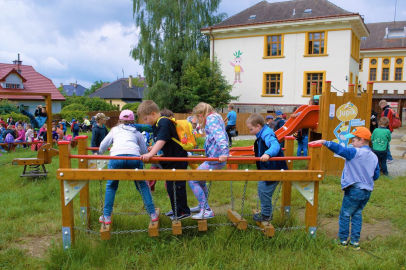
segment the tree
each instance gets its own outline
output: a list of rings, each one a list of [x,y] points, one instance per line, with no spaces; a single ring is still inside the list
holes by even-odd
[[[102,99],[98,97],[95,97],[91,98],[87,96],[68,96],[70,97],[66,97],[66,99],[62,104],[62,108],[64,108],[72,104],[78,104],[82,105],[86,107],[88,111],[117,111],[118,109],[117,107],[106,102]]]
[[[110,82],[104,82],[101,80],[97,81],[96,81],[91,85],[90,89],[86,90],[84,94],[86,96],[87,96],[93,93],[103,86],[103,85],[107,83],[107,84]]]
[[[200,28],[220,22],[225,16],[224,14],[214,15],[221,0],[133,0],[133,12],[136,26],[140,28],[140,38],[138,43],[131,51],[132,57],[143,65],[148,86],[152,86],[160,80],[174,85],[180,90],[181,77],[183,73],[184,64],[192,57],[202,57],[209,54],[209,39],[200,32]]]

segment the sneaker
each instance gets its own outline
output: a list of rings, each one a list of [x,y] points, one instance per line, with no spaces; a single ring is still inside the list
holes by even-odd
[[[111,220],[111,216],[103,216],[103,215],[99,217],[99,222],[101,223],[105,223],[103,224],[108,225],[112,223]]]
[[[154,213],[150,215],[151,221],[152,222],[157,222],[159,220],[159,216],[155,213]]]
[[[393,159],[389,160],[388,158],[387,163],[388,164],[390,164],[394,162],[394,160]]]
[[[173,216],[174,214],[172,210],[171,210],[167,212],[166,211],[165,216]]]
[[[181,215],[177,217],[177,220],[180,220],[188,218],[192,215],[190,213],[188,214],[181,214]],[[175,217],[173,214],[171,217],[170,215],[170,219],[173,221],[176,220]]]
[[[336,239],[334,240],[335,244],[336,244],[341,247],[347,248],[348,244],[348,241],[346,240],[342,240]]]
[[[204,210],[206,211],[201,211],[197,214],[192,216],[192,219],[209,219],[214,217],[214,212],[211,210]]]
[[[266,216],[260,213],[255,213],[253,216],[253,220],[256,221],[261,222],[265,221],[269,221],[271,220],[270,216]]]
[[[198,206],[190,208],[190,210],[192,213],[196,213],[200,212],[200,207],[198,204]]]
[[[350,242],[350,247],[355,250],[360,250],[360,247],[359,242]]]

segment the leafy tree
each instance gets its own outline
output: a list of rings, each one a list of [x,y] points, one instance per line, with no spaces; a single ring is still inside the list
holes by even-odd
[[[90,89],[86,90],[84,94],[86,96],[87,96],[93,93],[97,90],[103,86],[103,84],[108,83],[110,82],[104,82],[101,80],[98,81],[96,81],[91,85]]]
[[[188,61],[190,57],[201,57],[209,53],[209,39],[199,31],[201,28],[218,23],[226,16],[224,14],[216,15],[215,14],[221,0],[133,0],[133,12],[136,26],[140,28],[140,38],[138,44],[131,50],[132,57],[143,65],[148,86],[152,86],[160,80],[176,86],[179,89],[184,66]]]
[[[137,111],[138,107],[140,103],[138,102],[134,103],[129,103],[125,104],[122,108],[122,110],[126,110],[127,109],[133,111],[135,114]]]
[[[67,96],[67,95],[63,87],[64,86],[61,86],[57,88],[60,93],[65,97]]]
[[[140,80],[140,78],[136,77],[134,78],[132,78],[132,85],[136,87],[144,87],[145,85],[145,81]]]
[[[19,111],[16,106],[16,105],[12,103],[7,100],[1,100],[0,103],[0,115],[8,114],[9,113],[13,112],[18,113]]]
[[[71,97],[66,97],[66,99],[62,104],[62,108],[64,108],[69,105],[73,104],[77,104],[84,105],[87,111],[117,111],[118,109],[117,107],[106,102],[102,99],[98,97],[95,97],[91,98],[87,96],[69,96]]]
[[[28,122],[29,123],[30,121],[28,117],[18,112],[12,111],[13,112],[4,113],[0,113],[0,117],[5,121],[11,116],[15,122],[20,121],[20,120],[24,122]]]

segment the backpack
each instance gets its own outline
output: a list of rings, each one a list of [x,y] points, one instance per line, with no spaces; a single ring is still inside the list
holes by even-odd
[[[4,142],[7,143],[14,143],[14,138],[11,133],[8,133],[5,138]]]
[[[197,144],[195,138],[193,134],[193,128],[190,122],[186,120],[175,120],[174,118],[170,118],[164,116],[159,118],[156,124],[156,126],[157,126],[160,119],[165,118],[169,119],[170,121],[174,123],[176,130],[177,133],[180,140],[180,141],[173,137],[172,136],[172,140],[181,146],[185,151],[191,150],[195,148]]]
[[[399,116],[393,109],[388,109],[386,113],[385,114],[386,118],[387,116],[388,118],[389,110],[391,110],[392,114],[392,116],[391,120],[390,125],[392,128],[392,129],[396,129],[400,127],[401,125],[402,124]]]

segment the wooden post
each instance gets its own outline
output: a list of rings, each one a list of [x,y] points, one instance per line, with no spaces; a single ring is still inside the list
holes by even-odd
[[[290,213],[291,199],[291,194],[292,186],[291,182],[285,181],[283,182],[282,183],[282,188],[281,209],[281,213],[283,218],[285,217],[289,217]],[[294,148],[294,144],[295,138],[292,136],[286,136],[285,139],[285,156],[293,156]],[[288,169],[291,170],[293,169],[293,164],[292,160],[288,160],[287,163]]]
[[[312,99],[317,93],[317,83],[312,83],[310,89],[310,95]]]
[[[159,219],[155,222],[150,221],[150,223],[148,229],[148,235],[151,237],[158,237],[159,235]],[[159,208],[155,208],[156,213],[159,218],[160,212],[160,210]]]
[[[64,180],[60,180],[60,194],[62,213],[62,232],[63,248],[66,249],[70,248],[74,243],[75,239],[74,230],[74,224],[73,203],[72,199],[65,207],[65,199]],[[71,161],[69,157],[70,153],[70,142],[65,141],[61,141],[58,143],[59,147],[59,168],[71,168]]]
[[[368,101],[367,106],[367,115],[370,116],[371,114],[372,106],[373,88],[373,82],[367,82],[367,97]],[[370,127],[370,122],[369,120],[368,122],[366,117],[365,126],[365,127],[369,129]]]
[[[47,114],[47,116],[48,116],[46,121],[47,125],[47,144],[48,142],[51,146],[51,147],[53,146],[52,131],[52,109],[51,94],[47,94],[45,95],[44,95]]]
[[[317,219],[318,201],[319,185],[319,181],[314,181],[313,205],[307,201],[306,201],[305,224],[307,229],[312,237],[315,236],[317,228]],[[309,146],[309,154],[311,158],[308,169],[311,170],[320,170],[321,164],[321,146]],[[318,177],[322,177],[322,175],[318,175]]]
[[[88,183],[81,189],[80,194],[80,215],[85,224],[88,229],[90,229],[90,209],[89,188],[89,183]],[[88,147],[87,141],[88,143],[88,136],[85,135],[76,137],[78,141],[78,154],[81,155],[86,155],[88,154],[87,145]],[[87,169],[88,167],[88,160],[82,159],[80,160],[79,161],[79,168],[82,169]]]
[[[179,221],[173,220],[172,223],[172,234],[175,235],[181,235],[182,233],[182,226],[181,221]]]
[[[356,96],[357,94],[357,92],[355,90],[355,85],[353,84],[349,84],[348,87],[349,90],[348,91],[352,96]]]

